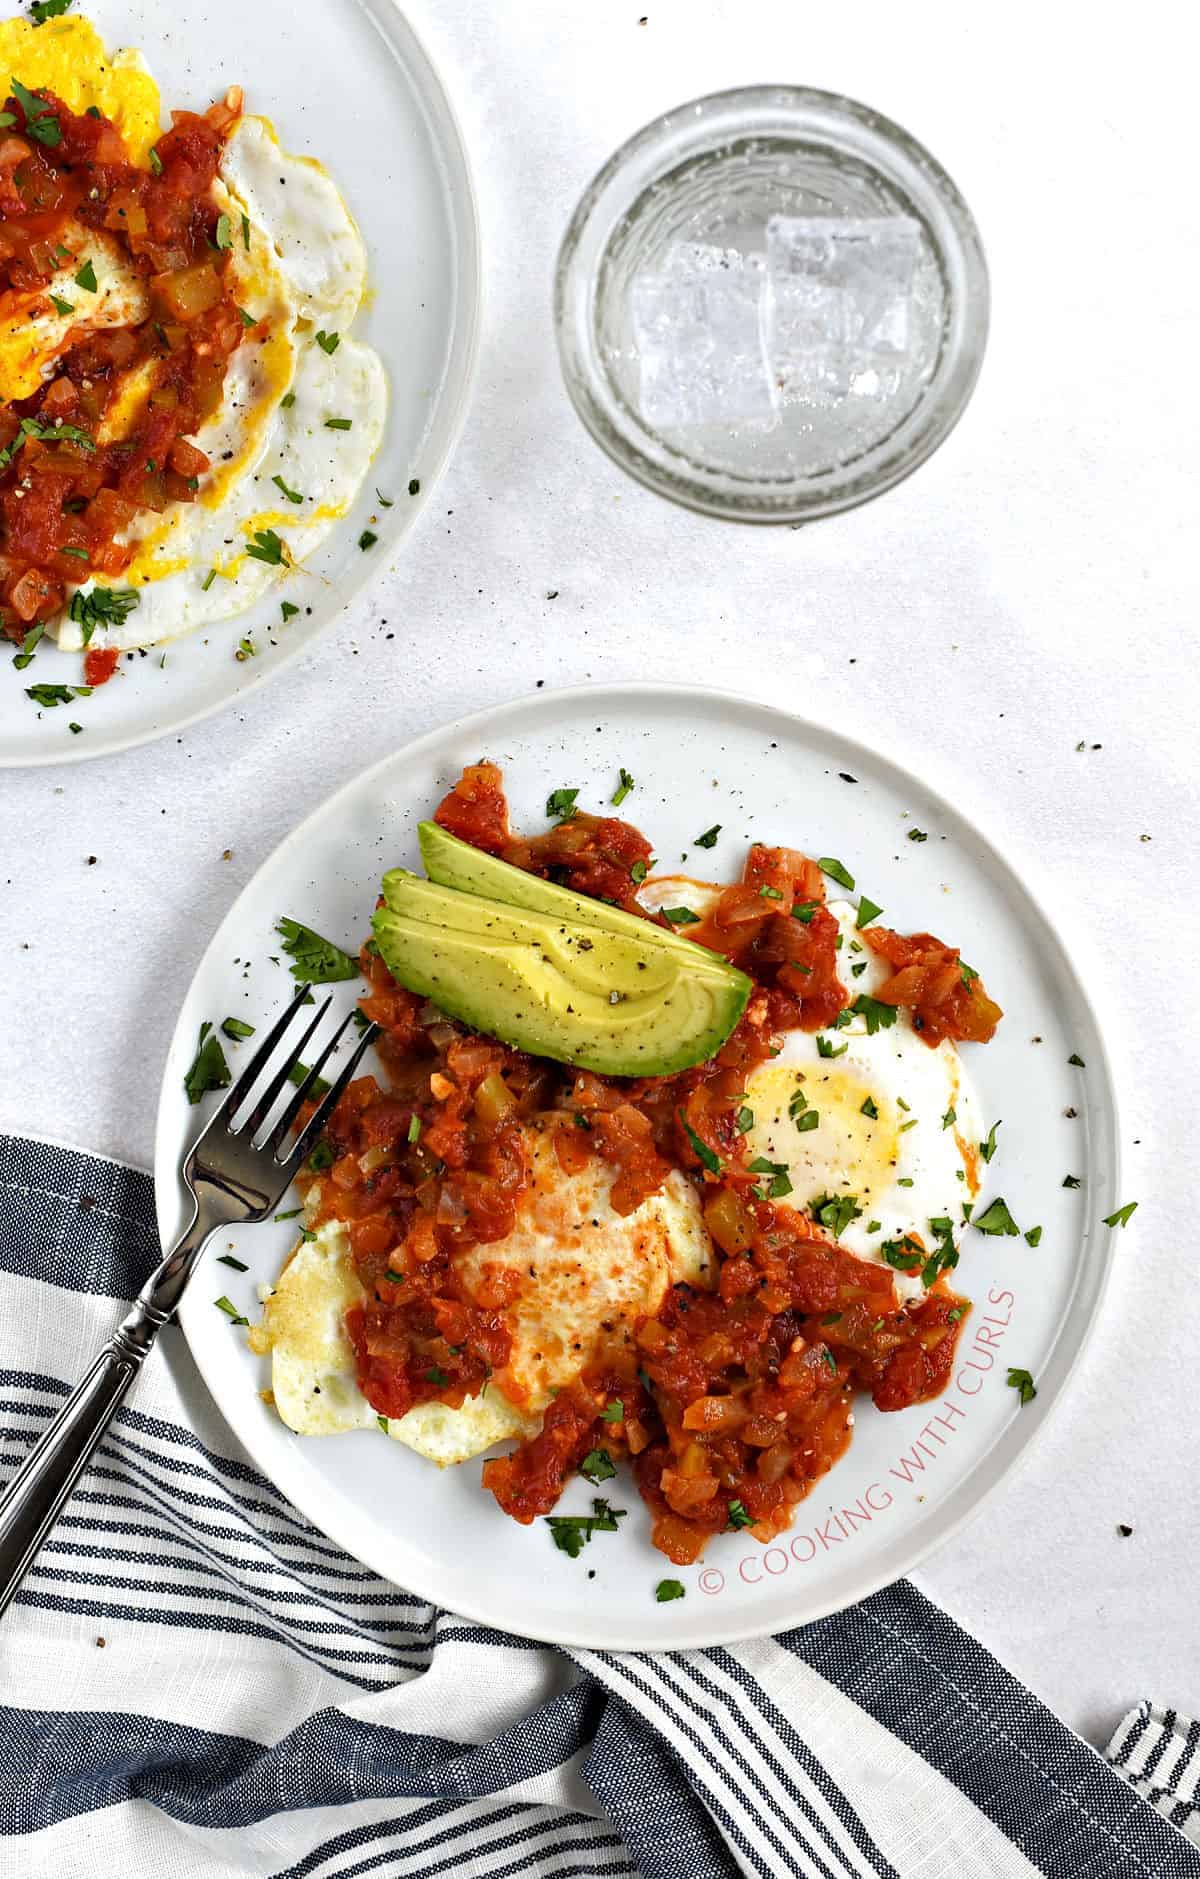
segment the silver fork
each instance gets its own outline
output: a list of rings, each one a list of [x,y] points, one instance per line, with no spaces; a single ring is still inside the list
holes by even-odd
[[[0,1497],[0,1615],[7,1608],[101,1438],[108,1428],[163,1325],[172,1318],[210,1237],[233,1224],[263,1220],[272,1212],[299,1168],[310,1154],[362,1056],[380,1030],[367,1025],[353,1053],[304,1129],[288,1143],[300,1111],[355,1015],[351,1012],[301,1081],[294,1097],[268,1129],[268,1120],[287,1082],[298,1078],[302,1055],[333,1001],[327,997],[306,1028],[296,1048],[262,1089],[247,1116],[237,1119],[312,989],[305,983],[241,1073],[183,1161],[182,1176],[194,1203],[192,1217],[181,1237],[148,1280],[131,1309]]]

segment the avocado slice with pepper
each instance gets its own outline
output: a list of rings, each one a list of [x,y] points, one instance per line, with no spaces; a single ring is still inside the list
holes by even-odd
[[[609,931],[428,882],[395,869],[386,879],[386,905],[375,913],[372,926],[380,954],[395,980],[466,1024],[521,1050],[607,1075],[627,1077],[668,1075],[708,1060],[726,1040],[745,1009],[752,983],[743,973],[694,947],[689,956],[642,936],[642,923],[629,916],[636,933]]]

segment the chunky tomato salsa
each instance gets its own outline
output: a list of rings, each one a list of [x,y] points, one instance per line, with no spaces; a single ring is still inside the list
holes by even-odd
[[[35,389],[0,405],[0,627],[18,646],[63,610],[69,592],[94,575],[118,577],[133,554],[121,539],[139,515],[194,501],[210,460],[189,440],[221,402],[227,363],[253,324],[235,303],[228,263],[236,232],[214,202],[212,187],[225,142],[242,109],[236,89],[202,115],[179,111],[152,151],[148,169],[134,164],[116,126],[94,109],[77,116],[52,91],[18,88],[5,104],[7,129],[0,131],[0,322],[27,331],[44,356]],[[137,594],[116,588],[74,598],[85,644],[100,621],[124,617]],[[112,648],[85,653],[85,680],[91,687],[110,678],[118,655]],[[120,417],[123,388],[139,391],[131,424]]]
[[[711,1535],[742,1525],[764,1542],[788,1524],[795,1506],[847,1448],[857,1394],[892,1412],[937,1395],[946,1385],[967,1303],[948,1287],[953,1251],[935,1264],[922,1297],[902,1306],[888,1267],[858,1259],[834,1242],[837,1221],[781,1205],[748,1160],[740,1111],[749,1073],[777,1053],[787,1032],[835,1027],[853,1001],[840,975],[836,920],[826,907],[821,869],[796,850],[753,846],[740,882],[724,889],[688,934],[743,968],[756,987],[741,1021],[713,1059],[672,1077],[609,1079],[534,1057],[468,1031],[395,983],[370,942],[363,948],[364,1014],[382,1026],[386,1087],[369,1076],[352,1083],[331,1121],[325,1165],[309,1195],[310,1224],[343,1219],[366,1299],[347,1316],[361,1388],[379,1414],[396,1418],[423,1401],[459,1406],[507,1362],[512,1342],[508,1315],[523,1276],[497,1264],[495,1289],[463,1287],[455,1265],[463,1249],[502,1240],[512,1231],[530,1178],[522,1125],[538,1117],[566,1174],[597,1156],[611,1169],[613,1208],[628,1215],[679,1169],[696,1188],[719,1260],[711,1290],[676,1283],[655,1315],[637,1323],[632,1351],[604,1355],[549,1403],[539,1433],[484,1465],[483,1480],[505,1512],[525,1524],[553,1509],[565,1482],[596,1449],[628,1462],[652,1514],[654,1544],[679,1564],[697,1559]],[[500,770],[484,762],[468,769],[437,811],[438,822],[461,838],[531,872],[642,915],[637,893],[651,861],[651,843],[626,821],[571,812],[549,833],[528,839],[511,832]],[[906,1009],[923,1040],[987,1040],[1001,1015],[977,976],[939,939],[870,927],[860,936],[891,970],[874,997]]]

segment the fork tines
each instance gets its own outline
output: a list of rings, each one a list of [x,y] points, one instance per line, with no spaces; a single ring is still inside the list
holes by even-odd
[[[236,1117],[266,1071],[297,1014],[311,998],[311,984],[305,983],[241,1072],[213,1117],[213,1124],[223,1124],[228,1134],[235,1137],[247,1133],[256,1149],[269,1153],[281,1168],[308,1157],[364,1054],[380,1033],[378,1024],[367,1024],[351,1055],[298,1138],[288,1146],[288,1138],[303,1108],[320,1086],[323,1071],[356,1017],[357,1008],[346,1015],[311,1068],[303,1064],[302,1055],[333,1003],[328,996],[305,1028],[299,1042],[265,1086],[248,1115],[240,1121]],[[298,1081],[298,1088],[263,1140],[258,1139],[286,1083]]]

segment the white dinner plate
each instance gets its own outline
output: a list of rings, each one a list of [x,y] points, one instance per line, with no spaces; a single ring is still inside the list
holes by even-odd
[[[174,9],[150,0],[88,0],[84,10],[110,47],[138,47],[158,82],[164,114],[181,107],[202,110],[234,83],[243,86],[247,110],[271,117],[287,150],[317,157],[326,165],[360,226],[366,244],[371,298],[353,330],[382,356],[391,391],[386,434],[358,501],[306,564],[311,573],[302,613],[281,629],[277,590],[243,613],[122,661],[112,680],[73,708],[38,709],[24,693],[30,683],[81,683],[83,660],[43,639],[34,664],[21,673],[0,653],[0,768],[86,760],[162,736],[223,707],[269,679],[333,622],[371,577],[387,568],[450,454],[461,425],[476,359],[481,275],[475,200],[459,126],[429,57],[393,0],[210,0]],[[259,655],[240,663],[234,655],[244,634],[253,632]],[[357,544],[369,517],[379,543],[365,553]],[[389,510],[376,501],[377,488],[395,504]]]
[[[240,896],[203,958],[184,1005],[165,1069],[156,1146],[157,1211],[165,1244],[182,1225],[181,1154],[201,1119],[182,1092],[201,1022],[236,1015],[262,1027],[293,988],[272,927],[288,914],[354,952],[365,933],[384,868],[419,864],[415,831],[466,763],[485,755],[502,764],[516,829],[540,830],[549,789],[579,787],[581,807],[607,803],[623,764],[637,783],[622,811],[650,835],[661,858],[684,852],[722,879],[736,878],[750,837],[839,857],[900,930],[932,930],[963,949],[1007,1013],[987,1047],[963,1046],[987,1122],[1003,1122],[978,1207],[1003,1194],[1021,1228],[1043,1227],[1040,1245],[967,1231],[955,1282],[974,1302],[946,1397],[891,1416],[861,1400],[850,1451],[797,1510],[792,1529],[766,1548],[738,1532],[715,1538],[700,1566],[676,1569],[650,1547],[648,1514],[628,1477],[607,1484],[611,1501],[630,1510],[618,1534],[598,1534],[575,1561],[555,1549],[543,1522],[524,1529],[503,1516],[481,1486],[479,1461],[443,1472],[372,1430],[319,1439],[294,1437],[258,1396],[268,1372],[213,1301],[222,1292],[255,1317],[257,1283],[275,1277],[292,1242],[288,1225],[249,1226],[226,1236],[248,1273],[206,1265],[195,1277],[180,1316],[191,1351],[217,1402],[256,1463],[320,1529],[383,1576],[471,1618],[545,1640],[631,1649],[695,1646],[778,1630],[848,1605],[904,1573],[969,1515],[1010,1470],[1062,1393],[1099,1303],[1115,1234],[1101,1222],[1119,1206],[1116,1102],[1101,1027],[1085,992],[1075,952],[1015,867],[961,810],[895,763],[836,731],[751,702],[697,689],[630,685],[541,694],[452,725],[412,744],[345,787],[282,844]],[[1009,1366],[1031,1371],[1038,1397],[1023,1409],[1005,1377]],[[589,1486],[579,1479],[568,1487],[559,1510],[588,1512]],[[687,1596],[660,1606],[653,1589],[662,1576],[682,1578]],[[724,830],[713,852],[696,855],[695,835],[717,821]],[[356,988],[333,987],[348,1007]]]

